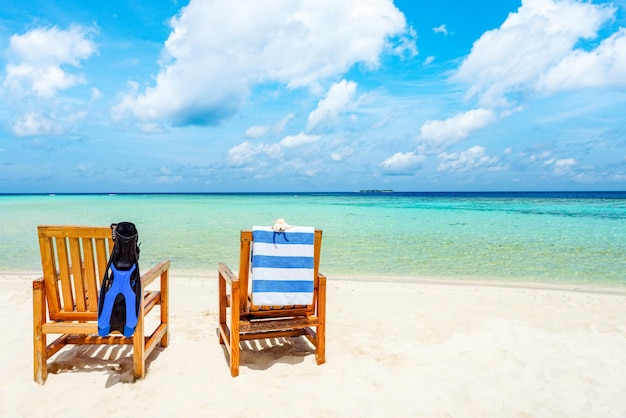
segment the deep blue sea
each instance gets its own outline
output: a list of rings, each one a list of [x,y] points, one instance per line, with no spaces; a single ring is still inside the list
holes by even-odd
[[[211,194],[170,194],[0,195],[0,273],[37,272],[41,269],[36,230],[38,224],[108,225],[113,222],[130,221],[136,224],[140,234],[141,250],[140,268],[163,258],[172,260],[172,274],[212,275],[221,260],[237,270],[239,231],[257,225],[271,226],[278,217],[293,225],[316,227],[324,231],[321,269],[328,277],[365,276],[372,278],[384,276],[413,276],[436,278],[626,285],[626,192],[492,193],[355,193]]]

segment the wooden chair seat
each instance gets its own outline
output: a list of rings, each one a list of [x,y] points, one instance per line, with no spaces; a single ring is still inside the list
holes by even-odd
[[[252,231],[241,231],[240,243],[241,241],[239,271],[236,277],[224,263],[218,263],[219,323],[219,342],[227,347],[229,355],[230,368],[232,377],[239,376],[239,366],[240,341],[280,337],[290,337],[305,336],[315,347],[316,361],[318,365],[325,362],[326,277],[319,273],[319,263],[321,251],[322,230],[315,230],[314,257],[314,280],[313,303],[309,305],[277,306],[253,306],[249,289],[250,256],[253,237]]]
[[[48,360],[65,346],[73,344],[133,345],[133,366],[135,378],[144,378],[146,359],[158,344],[165,348],[169,344],[168,301],[169,261],[162,261],[145,273],[141,277],[142,297],[137,325],[132,338],[121,335],[98,336],[97,319],[99,286],[106,269],[113,244],[111,227],[65,226],[38,226],[38,232],[43,272],[43,276],[33,281],[33,330],[34,352],[34,380],[41,384],[46,382],[48,371]],[[145,317],[156,305],[160,305],[160,316],[154,329],[147,336],[144,321]],[[160,277],[158,290],[147,290],[147,286]],[[47,337],[54,334],[61,334],[52,342],[47,344]]]

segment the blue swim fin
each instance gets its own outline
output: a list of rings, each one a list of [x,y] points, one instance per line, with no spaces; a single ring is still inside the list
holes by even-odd
[[[101,292],[101,303],[99,308],[98,323],[98,335],[105,336],[109,334],[113,331],[120,331],[124,336],[129,337],[133,335],[138,319],[138,305],[137,300],[138,296],[136,291],[131,284],[133,275],[138,269],[135,263],[129,271],[118,270],[112,265],[110,266],[111,272],[111,284],[109,288]]]
[[[98,306],[98,335],[106,336],[115,331],[122,333],[125,337],[132,337],[138,321],[139,308],[141,300],[141,280],[138,263],[139,254],[138,235],[134,224],[127,222],[111,225],[114,244],[106,271],[101,284]]]

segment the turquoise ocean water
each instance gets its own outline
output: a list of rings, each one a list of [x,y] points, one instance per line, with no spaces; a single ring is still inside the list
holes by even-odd
[[[38,224],[65,224],[108,225],[113,222],[130,221],[137,225],[142,249],[140,264],[147,267],[159,259],[171,259],[172,275],[181,274],[208,275],[215,271],[218,261],[222,261],[237,269],[239,230],[258,225],[272,225],[274,220],[283,217],[292,225],[313,226],[324,230],[321,270],[329,276],[413,276],[455,279],[482,279],[508,281],[531,281],[626,286],[626,192],[606,193],[334,193],[312,194],[137,194],[111,195],[0,195],[0,273],[39,272],[41,268],[36,233]]]

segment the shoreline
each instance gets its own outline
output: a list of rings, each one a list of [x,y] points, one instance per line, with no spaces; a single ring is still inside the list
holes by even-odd
[[[327,275],[328,282],[387,283],[428,284],[439,285],[462,286],[477,286],[530,289],[615,294],[622,294],[626,296],[626,284],[588,283],[567,283],[555,281],[548,281],[534,280],[522,281],[514,279],[500,278],[489,278],[485,279],[458,277],[457,278],[430,276],[408,275]],[[205,271],[177,271],[169,276],[171,280],[185,279],[192,280],[217,280],[217,270]],[[42,276],[40,271],[0,272],[0,284],[5,280],[33,280]]]

